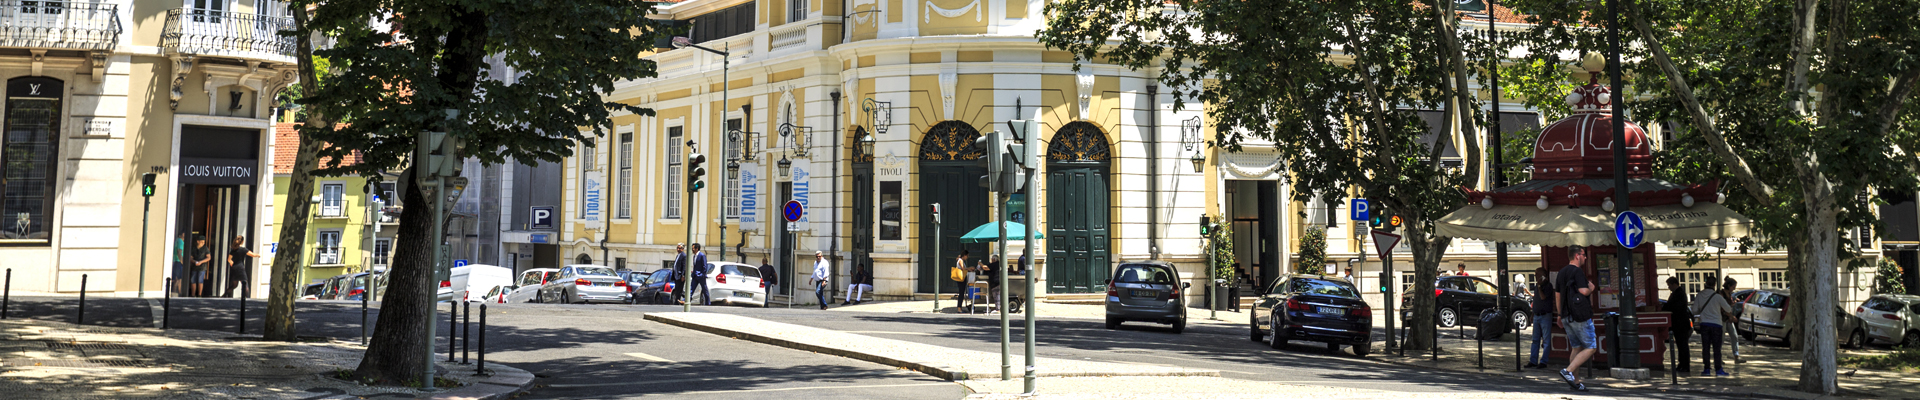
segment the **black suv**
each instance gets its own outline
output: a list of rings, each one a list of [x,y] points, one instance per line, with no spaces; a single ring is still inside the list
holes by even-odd
[[[1329,351],[1337,351],[1340,345],[1350,345],[1357,356],[1364,356],[1371,352],[1372,340],[1372,309],[1360,296],[1360,291],[1346,280],[1322,276],[1304,275],[1288,275],[1276,280],[1257,301],[1250,312],[1251,340],[1258,342],[1265,339],[1270,346],[1277,349],[1284,347],[1289,340],[1306,340],[1325,342]]]
[[[1435,320],[1438,326],[1448,328],[1454,327],[1463,322],[1463,318],[1476,320],[1484,311],[1496,309],[1499,305],[1498,287],[1485,279],[1469,276],[1442,276],[1436,282],[1435,289],[1437,298]],[[1530,298],[1526,297],[1509,295],[1507,305],[1503,313],[1509,315],[1515,331],[1529,328],[1532,320]],[[1402,294],[1402,311],[1402,319],[1410,319],[1412,292]]]

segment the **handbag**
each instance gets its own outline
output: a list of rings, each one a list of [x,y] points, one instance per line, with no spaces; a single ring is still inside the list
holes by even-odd
[[[957,282],[963,282],[965,278],[965,272],[955,266],[950,269],[950,279]]]

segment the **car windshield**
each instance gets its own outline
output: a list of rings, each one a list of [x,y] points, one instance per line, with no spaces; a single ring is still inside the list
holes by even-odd
[[[1164,285],[1173,283],[1173,278],[1171,272],[1163,268],[1149,265],[1123,265],[1115,276],[1115,283],[1158,284]]]
[[[1343,283],[1331,281],[1314,279],[1295,279],[1291,285],[1291,292],[1359,299],[1357,291],[1350,285]]]
[[[603,267],[575,267],[576,274],[586,276],[616,276],[611,268]]]
[[[1787,300],[1788,296],[1780,294],[1772,294],[1770,293],[1757,301],[1760,306],[1771,308],[1784,308],[1784,304]]]
[[[755,268],[736,265],[726,265],[724,270],[728,274],[742,275],[748,277],[759,278],[759,271]]]

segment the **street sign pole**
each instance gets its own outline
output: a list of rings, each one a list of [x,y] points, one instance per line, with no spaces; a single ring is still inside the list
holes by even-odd
[[[938,203],[932,203],[932,216],[934,227],[934,248],[933,277],[946,276],[941,273],[940,265],[944,264],[941,249],[942,226],[941,205]],[[937,314],[940,310],[940,290],[939,286],[942,284],[937,277],[933,285],[934,289],[934,301],[933,312]]]
[[[1039,303],[1034,297],[1036,274],[1032,265],[1036,264],[1037,257],[1035,253],[1035,231],[1038,227],[1038,218],[1035,218],[1037,201],[1030,195],[1028,201],[1024,204],[1025,212],[1028,217],[1025,233],[1025,240],[1023,254],[1027,260],[1023,267],[1026,278],[1023,283],[1028,297],[1024,302],[1025,316],[1024,352],[1025,356],[1024,393],[1028,395],[1036,394],[1036,359],[1035,355],[1036,327],[1036,309]],[[1029,164],[1025,177],[1026,181],[1023,187],[1028,188],[1028,193],[1036,193],[1037,168]],[[1029,145],[1027,151],[1037,151],[1037,146]],[[1027,135],[1034,135],[1038,133],[1028,132]]]
[[[1379,230],[1372,230],[1370,235],[1374,241],[1376,251],[1383,261],[1382,286],[1383,301],[1386,305],[1386,316],[1387,348],[1398,348],[1403,357],[1405,348],[1398,346],[1394,335],[1395,325],[1395,320],[1398,316],[1394,311],[1393,293],[1394,285],[1389,281],[1394,275],[1391,249],[1399,242],[1402,236]]]
[[[1621,144],[1612,146],[1614,176],[1615,202],[1623,213],[1631,210],[1629,199],[1630,189],[1626,175],[1625,114],[1622,105],[1624,97],[1621,57],[1622,49],[1619,25],[1622,21],[1619,17],[1620,0],[1608,0],[1609,21],[1608,32],[1609,52],[1608,69],[1611,98],[1611,131],[1612,143]],[[1616,337],[1637,338],[1638,334],[1632,258],[1633,252],[1629,244],[1622,243],[1618,255],[1620,316]],[[1642,369],[1636,340],[1622,340],[1615,353],[1621,354],[1618,365],[1627,369]]]
[[[1000,338],[1002,367],[1001,372],[1001,381],[1011,380],[1010,344],[1010,323],[1009,316],[1005,310],[1005,290],[1001,290],[1002,295],[998,297],[1000,310]],[[1002,288],[1004,289],[1006,280],[1004,270],[1006,262],[1007,242],[1006,209],[1010,195],[1005,192],[998,192],[999,211],[996,216],[999,233],[997,237],[998,247],[997,253],[1001,258],[1001,272],[998,278]],[[993,276],[988,279],[995,279]]]

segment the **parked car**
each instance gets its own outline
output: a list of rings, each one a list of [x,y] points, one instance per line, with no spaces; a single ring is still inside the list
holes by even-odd
[[[468,298],[468,301],[476,302],[499,303],[506,303],[506,295],[512,290],[512,286],[501,285],[490,288],[485,294],[475,295]]]
[[[1274,349],[1282,348],[1291,340],[1323,341],[1330,351],[1337,351],[1341,345],[1349,345],[1357,356],[1364,356],[1370,353],[1372,344],[1372,309],[1360,296],[1360,291],[1344,279],[1311,275],[1284,275],[1265,290],[1250,311],[1250,339],[1257,342],[1264,340]]]
[[[631,301],[637,303],[665,304],[672,303],[671,293],[677,282],[672,282],[673,271],[668,269],[660,269],[640,277],[641,281],[637,285],[630,280],[629,286],[632,293]]]
[[[324,292],[325,287],[325,283],[315,283],[313,284],[308,284],[303,288],[301,300],[318,300],[320,294]]]
[[[551,280],[558,273],[559,269],[549,268],[538,268],[523,271],[508,295],[507,302],[512,303],[523,303],[534,302],[540,299],[541,290],[547,282]]]
[[[626,281],[620,279],[610,267],[594,265],[570,265],[560,268],[556,276],[548,280],[540,289],[540,301],[544,303],[580,303],[603,302],[625,302],[627,296]]]
[[[1798,324],[1788,318],[1786,307],[1792,303],[1790,293],[1787,289],[1775,288],[1762,288],[1749,291],[1739,291],[1735,293],[1736,299],[1740,300],[1736,310],[1740,317],[1735,329],[1741,337],[1747,340],[1754,340],[1760,336],[1767,336],[1790,342]],[[1850,347],[1862,346],[1865,342],[1849,342],[1853,337],[1853,332],[1862,330],[1863,319],[1836,306],[1833,310],[1835,317],[1836,341]]]
[[[492,265],[480,264],[473,264],[464,266],[452,268],[448,279],[439,282],[438,301],[467,300],[470,295],[479,295],[494,286],[511,285],[515,279],[511,269]]]
[[[767,291],[756,266],[730,262],[708,262],[705,294],[711,302],[732,305],[742,305],[761,306],[766,302]]]
[[[1182,290],[1190,288],[1190,283],[1180,282],[1177,270],[1172,264],[1160,261],[1145,261],[1141,262],[1122,262],[1117,265],[1107,284],[1108,289],[1105,301],[1106,329],[1116,329],[1122,324],[1129,321],[1146,321],[1172,325],[1173,333],[1181,333],[1186,325],[1186,306]]]
[[[651,271],[620,270],[615,272],[621,279],[627,282],[627,304],[635,304],[641,301],[637,293],[645,284],[646,279],[651,275]]]
[[[369,295],[373,282],[377,278],[376,274],[362,272],[346,275],[347,277],[343,282],[342,291],[337,298],[341,300],[360,301],[365,297]]]
[[[323,283],[324,287],[321,292],[317,297],[320,300],[340,300],[346,291],[348,275],[343,274],[327,278]]]
[[[1483,278],[1468,276],[1442,276],[1436,281],[1435,288],[1436,298],[1435,321],[1439,327],[1450,328],[1480,315],[1487,310],[1500,309],[1497,286]],[[1513,327],[1517,330],[1527,329],[1532,321],[1530,297],[1509,294],[1506,306],[1501,312],[1511,318]],[[1403,320],[1410,320],[1412,293],[1402,293],[1402,316]]]
[[[1915,320],[1920,317],[1920,296],[1883,294],[1874,296],[1857,308],[1855,315],[1863,321],[1863,328],[1855,331],[1860,337],[1862,344],[1878,341],[1904,346],[1920,345],[1920,323]]]

